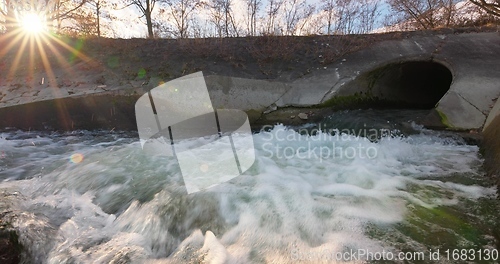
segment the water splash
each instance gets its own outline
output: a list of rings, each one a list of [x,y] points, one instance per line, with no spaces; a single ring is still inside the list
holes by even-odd
[[[27,135],[23,132],[3,133],[0,141],[7,158],[0,160],[0,175],[5,180],[0,186],[3,199],[1,207],[5,217],[19,233],[20,239],[27,249],[27,258],[37,262],[155,262],[178,263],[187,260],[211,263],[288,263],[294,260],[313,263],[332,260],[335,252],[364,249],[372,252],[414,250],[424,250],[430,246],[449,246],[490,247],[494,243],[485,227],[490,220],[488,211],[475,216],[467,215],[467,210],[482,210],[497,190],[485,184],[477,147],[427,131],[402,137],[385,137],[375,142],[353,135],[320,134],[307,136],[280,125],[254,135],[257,159],[253,167],[243,175],[204,192],[188,195],[185,190],[178,165],[169,157],[151,157],[141,151],[140,144],[130,137],[89,134],[83,131],[79,137],[72,135]],[[343,149],[359,146],[376,150],[375,157],[345,156],[331,156],[318,159],[311,153],[328,148],[334,153],[334,145]],[[269,145],[303,151],[300,155],[278,156]],[[431,232],[440,232],[447,241],[437,245],[426,226],[434,226]],[[76,165],[67,161],[67,157],[76,152],[85,157],[85,161]],[[471,229],[469,221],[476,221],[475,227]],[[447,219],[451,226],[435,217]],[[311,158],[303,158],[305,154],[312,154]]]

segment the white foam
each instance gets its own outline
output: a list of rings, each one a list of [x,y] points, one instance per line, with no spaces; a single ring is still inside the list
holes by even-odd
[[[0,184],[5,193],[18,191],[24,200],[9,205],[13,214],[18,216],[15,225],[20,230],[21,238],[29,247],[35,259],[44,259],[48,262],[108,262],[125,260],[176,263],[186,258],[211,263],[242,263],[265,262],[288,263],[295,257],[309,257],[312,264],[324,260],[324,253],[356,248],[379,250],[393,247],[365,235],[367,224],[391,225],[405,221],[408,206],[413,204],[426,207],[455,205],[464,199],[472,200],[495,194],[496,188],[449,182],[449,176],[456,174],[480,175],[478,168],[481,162],[476,146],[461,145],[432,135],[416,135],[404,138],[384,138],[375,143],[356,136],[319,134],[315,136],[303,136],[283,126],[276,126],[273,130],[253,135],[256,146],[256,163],[243,175],[204,192],[188,195],[183,188],[179,167],[172,158],[148,156],[142,152],[138,142],[131,143],[119,139],[113,142],[90,144],[70,137],[63,141],[44,137],[35,139],[43,143],[43,149],[27,144],[31,139],[8,140],[0,138],[6,152],[12,151],[18,158],[10,158],[7,173],[23,167],[20,156],[29,153],[36,166],[51,167],[24,180]],[[371,149],[377,153],[372,157],[340,154],[349,147],[361,151]],[[84,153],[84,161],[78,164],[69,163],[67,159],[73,152]],[[291,150],[283,157],[278,157],[275,146]],[[183,142],[188,145],[200,144],[200,139]],[[418,187],[423,191],[409,192],[409,185]],[[42,230],[43,238],[32,234],[36,230]],[[44,245],[37,248],[40,239],[45,240]],[[434,192],[425,187],[434,187],[440,192]],[[430,198],[425,194],[433,192]]]

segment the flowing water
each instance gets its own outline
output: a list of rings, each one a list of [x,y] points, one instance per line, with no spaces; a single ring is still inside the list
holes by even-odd
[[[276,125],[253,135],[257,155],[254,165],[240,176],[207,190],[187,195],[177,161],[173,157],[152,156],[142,150],[136,134],[127,132],[81,131],[61,133],[6,131],[0,134],[0,206],[2,221],[16,231],[23,248],[23,260],[28,263],[364,263],[467,263],[493,263],[498,257],[496,232],[499,228],[497,190],[481,169],[482,162],[478,146],[468,145],[459,136],[424,129],[411,122],[419,111],[361,110],[335,113],[321,123],[292,128]]]

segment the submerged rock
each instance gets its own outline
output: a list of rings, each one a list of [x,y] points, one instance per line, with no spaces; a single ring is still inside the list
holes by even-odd
[[[305,113],[300,113],[299,112],[298,117],[303,120],[307,120],[308,119],[308,115]]]

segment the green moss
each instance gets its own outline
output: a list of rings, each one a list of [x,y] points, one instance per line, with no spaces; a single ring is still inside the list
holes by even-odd
[[[490,198],[481,198],[477,200],[462,200],[460,204],[449,206],[440,206],[428,208],[414,203],[408,206],[408,210],[405,216],[405,220],[393,226],[388,226],[373,224],[369,225],[367,229],[367,234],[372,238],[394,243],[395,247],[401,250],[412,249],[416,243],[434,248],[449,249],[461,248],[468,249],[472,248],[476,249],[494,245],[496,242],[498,246],[499,229],[498,216],[499,206],[496,199],[492,197]],[[426,204],[428,200],[441,199],[452,199],[454,195],[450,192],[439,188],[431,188],[428,186],[413,185],[408,188],[409,193],[415,193]]]
[[[426,208],[417,205],[410,210],[405,221],[394,226],[395,230],[387,230],[382,227],[370,226],[367,235],[373,238],[378,239],[382,238],[399,243],[398,248],[412,247],[413,243],[423,244],[430,247],[446,249],[451,248],[474,248],[487,243],[483,238],[481,230],[472,224],[465,216],[449,207]]]
[[[380,78],[385,74],[386,70],[392,66],[394,65],[390,64],[385,66],[377,68],[378,69],[374,70],[367,74],[366,78],[368,90],[371,91],[374,86],[379,79]]]
[[[468,220],[466,216],[449,207],[426,208],[417,206],[413,211],[414,216],[409,221],[412,226],[417,228],[416,232],[416,236],[412,238],[422,243],[434,245],[440,245],[451,248],[460,246],[464,242],[460,238],[467,239],[469,246],[484,244],[482,233],[479,229],[479,226],[471,224],[470,220]],[[437,232],[441,233],[440,236],[436,235]]]
[[[439,115],[441,119],[441,123],[447,127],[450,128],[453,126],[449,123],[449,121],[446,115],[442,112],[437,109],[436,110]]]
[[[139,69],[139,70],[137,74],[137,78],[140,79],[144,79],[146,76],[146,69],[143,68]]]

